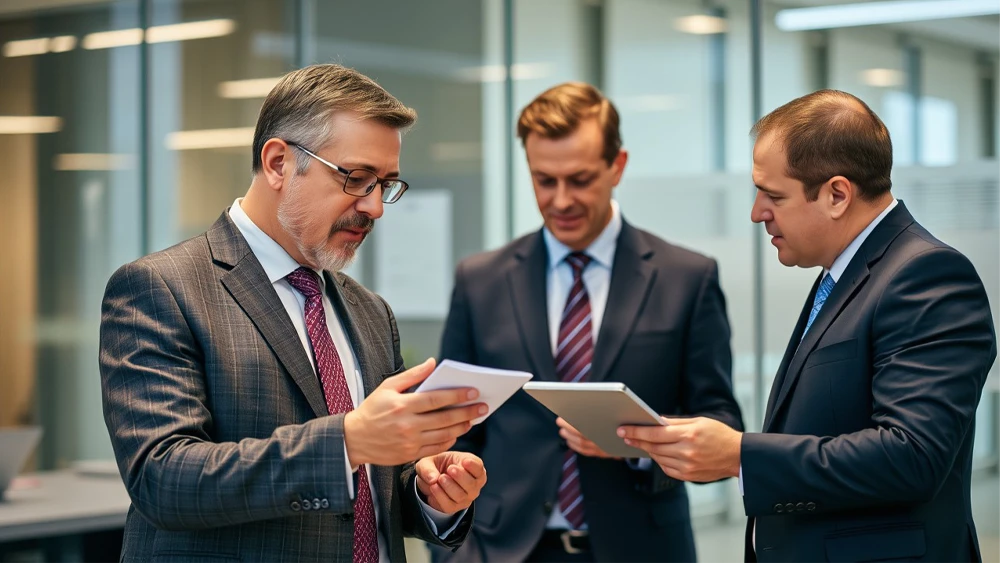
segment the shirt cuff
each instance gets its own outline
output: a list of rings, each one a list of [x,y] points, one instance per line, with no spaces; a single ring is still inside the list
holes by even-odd
[[[344,455],[346,470],[346,481],[349,492],[349,497],[352,501],[355,497],[354,472],[359,468],[351,466],[346,447],[346,441],[344,447]]]
[[[441,540],[445,540],[455,531],[468,509],[466,509],[451,515],[443,513],[433,508],[422,499],[416,485],[416,480],[414,480],[414,492],[416,495],[420,506],[422,515],[431,532]],[[438,531],[445,527],[447,528],[443,534]]]
[[[739,470],[738,481],[739,489],[741,496],[744,496],[744,488],[743,477],[742,464],[740,464]]]
[[[648,471],[652,468],[653,464],[651,458],[626,458],[626,462],[629,467],[634,470]]]

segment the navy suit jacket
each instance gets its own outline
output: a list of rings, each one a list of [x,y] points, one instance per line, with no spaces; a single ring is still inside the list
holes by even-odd
[[[715,260],[669,244],[623,222],[612,269],[608,300],[595,348],[590,381],[623,381],[656,411],[665,414],[709,416],[742,429],[741,414],[731,392],[730,332]],[[554,508],[566,444],[559,436],[554,415],[521,390],[455,446],[482,456],[489,479],[479,498],[473,532],[464,547],[453,555],[456,561],[485,560],[504,561],[523,560],[536,545]],[[469,257],[458,266],[451,307],[442,340],[441,357],[493,367],[530,371],[540,381],[557,381],[546,314],[548,253],[540,231],[521,238],[498,250]],[[690,561],[695,557],[686,490],[656,467],[648,471],[632,470],[625,461],[579,457],[579,467],[586,517],[595,557],[599,560]],[[452,555],[442,550],[437,555],[445,558]]]
[[[920,227],[901,202],[876,227],[857,251],[800,344],[818,280],[806,301],[775,380],[767,406],[763,433],[744,434],[742,445],[745,508],[750,519],[747,531],[746,560],[773,561],[868,561],[890,559],[933,561],[977,561],[981,559],[969,500],[975,415],[985,380],[997,353],[996,336],[985,289],[970,260]],[[756,523],[756,551],[749,542]]]

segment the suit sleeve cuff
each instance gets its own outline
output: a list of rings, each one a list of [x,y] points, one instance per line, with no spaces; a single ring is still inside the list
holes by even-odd
[[[651,458],[626,458],[626,462],[629,467],[634,470],[643,471],[647,471],[651,469],[653,465]]]
[[[433,508],[422,499],[417,489],[416,480],[414,480],[414,493],[418,500],[422,515],[428,527],[435,536],[444,541],[454,532],[461,522],[468,509],[466,509],[450,515],[439,511]],[[442,533],[438,531],[442,529],[446,530]]]

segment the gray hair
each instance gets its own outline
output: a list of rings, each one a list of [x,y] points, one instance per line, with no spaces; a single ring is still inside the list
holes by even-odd
[[[416,121],[416,111],[403,104],[370,78],[352,69],[334,64],[320,64],[308,66],[286,74],[267,96],[260,110],[253,141],[252,169],[255,174],[262,170],[262,147],[269,139],[276,138],[302,145],[315,153],[328,143],[334,133],[330,122],[334,113],[340,111],[356,112],[363,121],[369,119],[396,129],[406,129]],[[308,166],[310,158],[297,159],[296,173],[301,174]]]

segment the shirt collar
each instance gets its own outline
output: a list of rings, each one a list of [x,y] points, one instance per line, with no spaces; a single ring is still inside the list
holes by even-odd
[[[621,231],[623,222],[617,201],[611,200],[612,217],[609,223],[600,234],[584,251],[595,262],[609,269],[612,267],[616,249],[617,240]],[[557,239],[548,228],[543,228],[543,237],[547,248],[550,270],[555,268],[573,251]]]
[[[894,197],[890,204],[865,228],[837,258],[828,272],[836,283],[837,283],[849,264],[863,243],[875,228],[884,218],[899,203]]]
[[[242,198],[237,198],[229,209],[229,216],[246,240],[251,250],[263,268],[271,284],[283,279],[289,274],[299,268],[300,264],[293,258],[275,241],[257,226],[241,208]],[[321,285],[325,284],[324,276],[318,273]]]

